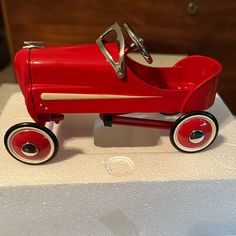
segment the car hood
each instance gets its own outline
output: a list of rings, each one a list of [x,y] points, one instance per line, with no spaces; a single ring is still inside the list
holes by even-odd
[[[84,45],[73,46],[53,47],[49,47],[37,49],[31,49],[30,60],[30,67],[32,82],[33,84],[62,85],[68,85],[72,86],[74,85],[87,86],[93,84],[94,80],[98,80],[108,76],[116,76],[116,74],[109,63],[101,52],[96,44],[88,44]]]

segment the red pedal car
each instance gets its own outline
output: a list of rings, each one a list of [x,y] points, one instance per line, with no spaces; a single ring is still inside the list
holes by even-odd
[[[125,23],[121,28],[116,22],[102,35],[97,39],[96,44],[90,44],[69,46],[45,47],[41,42],[25,42],[25,47],[16,54],[14,63],[16,75],[29,113],[35,123],[22,123],[14,125],[6,132],[4,141],[7,151],[17,160],[30,164],[41,164],[55,156],[58,150],[58,142],[54,133],[44,126],[47,122],[52,121],[57,123],[64,119],[63,113],[99,113],[104,125],[111,126],[115,124],[170,129],[170,140],[174,147],[181,151],[188,152],[196,152],[206,148],[214,141],[218,132],[218,124],[216,118],[205,110],[213,104],[215,97],[218,80],[222,67],[219,62],[211,58],[203,56],[189,56],[181,60],[171,67],[149,67],[135,61],[129,57],[129,52],[137,49],[148,63],[152,63],[152,58],[144,46],[143,40],[136,35],[129,25]],[[159,120],[140,119],[121,115],[136,112],[146,113],[155,112],[170,114],[179,113],[179,118],[174,122]],[[108,43],[107,38],[114,34],[116,40]],[[125,42],[124,34],[129,36],[131,43]]]

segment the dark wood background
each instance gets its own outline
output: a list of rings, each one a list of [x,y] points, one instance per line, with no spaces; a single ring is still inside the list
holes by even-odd
[[[2,9],[5,21],[9,48],[12,56],[21,46],[24,40],[38,40],[43,41],[48,45],[52,45],[72,43],[82,43],[95,42],[95,39],[109,26],[115,22],[129,22],[133,27],[145,40],[145,44],[150,51],[160,53],[197,54],[201,54],[213,57],[221,61],[224,68],[218,91],[233,112],[236,113],[236,67],[235,63],[236,53],[236,0],[197,0],[193,2],[197,5],[197,11],[188,11],[188,6],[191,1],[183,0],[104,0],[100,1],[90,0],[53,0],[49,1],[43,0],[2,0]]]

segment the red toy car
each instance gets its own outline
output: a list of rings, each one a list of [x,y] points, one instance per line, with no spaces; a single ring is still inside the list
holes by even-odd
[[[57,122],[63,120],[63,113],[99,113],[105,125],[110,126],[114,124],[132,125],[145,127],[170,129],[170,140],[174,147],[181,151],[188,152],[197,152],[209,146],[217,136],[218,130],[218,124],[216,118],[210,113],[203,111],[211,106],[214,102],[218,80],[222,67],[218,61],[205,56],[189,56],[181,60],[172,67],[151,67],[140,64],[129,57],[129,52],[137,49],[148,63],[152,63],[152,58],[144,46],[143,40],[136,35],[129,25],[125,23],[122,28],[116,23],[97,39],[96,44],[55,47],[45,47],[41,42],[25,42],[25,47],[16,54],[14,63],[16,75],[27,106],[28,111],[35,123],[22,123],[14,125],[6,132],[4,141],[7,151],[17,160],[30,164],[39,164],[47,161],[56,155],[58,148],[58,141],[53,132],[44,126],[46,122],[52,121]],[[136,112],[157,112],[170,114],[179,113],[179,117],[175,122],[134,118],[121,115]],[[113,33],[117,39],[109,43],[105,40]],[[125,43],[124,34],[129,36],[132,42],[131,44]]]

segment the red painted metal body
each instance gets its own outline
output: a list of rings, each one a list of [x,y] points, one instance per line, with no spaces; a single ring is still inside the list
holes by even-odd
[[[205,110],[213,104],[219,75],[222,69],[220,63],[213,59],[202,56],[190,56],[183,59],[172,67],[166,67],[162,68],[145,66],[134,61],[127,55],[125,55],[126,65],[126,76],[124,80],[119,79],[109,63],[100,51],[96,44],[92,45],[87,45],[56,47],[50,47],[39,49],[22,49],[16,54],[15,61],[15,69],[18,81],[22,91],[25,97],[26,105],[31,116],[35,121],[40,123],[52,120],[60,114],[67,113],[122,113],[145,112],[163,112],[167,113],[182,112],[188,112],[196,110]],[[42,100],[41,93],[50,93],[116,95],[134,96],[134,98],[106,99],[50,100]],[[110,45],[111,50],[113,45]]]
[[[136,48],[148,63],[152,63],[152,58],[143,44],[143,40],[134,33],[128,24],[124,23],[123,25],[132,42],[126,45],[121,28],[116,23],[109,28],[97,39],[96,44],[91,44],[50,47],[45,47],[39,42],[26,42],[25,47],[16,54],[14,62],[16,76],[25,99],[28,112],[32,118],[37,124],[28,122],[17,124],[8,129],[4,138],[4,143],[7,150],[17,160],[30,164],[41,164],[55,156],[58,149],[58,140],[51,130],[43,126],[49,121],[59,122],[64,119],[64,113],[99,113],[104,125],[109,126],[113,124],[155,128],[170,129],[170,141],[175,148],[184,152],[196,152],[208,147],[216,138],[218,131],[218,123],[215,117],[210,113],[203,111],[209,108],[214,102],[218,80],[222,69],[221,63],[211,58],[203,56],[189,56],[181,60],[171,67],[154,67],[146,66],[135,61],[129,56],[129,52]],[[146,119],[131,117],[121,115],[132,113],[148,113],[153,112],[170,114],[183,113],[174,121]],[[116,43],[107,43],[105,38],[113,30],[116,34]]]

